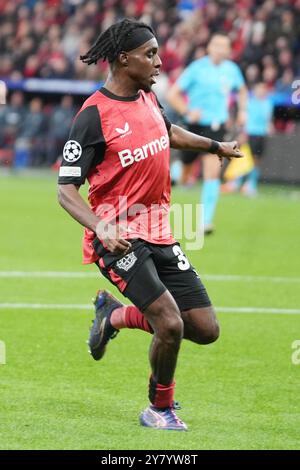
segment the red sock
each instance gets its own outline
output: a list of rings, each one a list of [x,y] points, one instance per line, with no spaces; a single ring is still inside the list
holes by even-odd
[[[136,306],[127,306],[126,308],[125,319],[125,323],[128,329],[129,328],[134,328],[143,330],[150,333],[154,333],[152,328],[145,317]]]
[[[151,376],[149,382],[149,399],[152,404],[153,405],[158,408],[164,408],[171,407],[174,401],[175,381],[168,385],[158,384]]]
[[[154,333],[150,325],[145,317],[139,310],[136,306],[124,306],[113,310],[110,320],[111,323],[114,328],[119,329],[123,328],[140,329],[150,333]]]

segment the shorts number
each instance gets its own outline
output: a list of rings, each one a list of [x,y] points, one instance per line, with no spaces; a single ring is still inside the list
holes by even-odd
[[[176,246],[173,246],[173,251],[174,255],[178,257],[179,262],[177,264],[178,268],[183,271],[187,270],[190,268],[190,264],[188,260],[181,249],[178,245],[174,245]]]

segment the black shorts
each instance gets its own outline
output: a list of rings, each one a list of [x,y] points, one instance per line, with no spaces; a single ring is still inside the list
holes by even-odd
[[[195,134],[212,139],[218,141],[223,141],[226,130],[224,125],[221,125],[218,130],[213,130],[211,126],[204,126],[196,124],[187,124],[187,130]],[[200,155],[207,154],[207,152],[183,151],[181,153],[181,159],[184,164],[190,164]]]
[[[258,136],[250,135],[249,138],[249,144],[252,154],[257,158],[262,158],[264,152],[265,144],[265,137],[263,136]]]
[[[180,311],[191,310],[189,309],[208,307],[211,303],[206,291],[198,275],[182,251],[178,242],[172,245],[156,245],[140,239],[130,240],[133,246],[127,255],[115,255],[105,249],[99,240],[95,239],[93,245],[96,252],[100,258],[97,264],[102,274],[113,284],[136,306],[143,311],[167,290],[171,293],[177,304]]]

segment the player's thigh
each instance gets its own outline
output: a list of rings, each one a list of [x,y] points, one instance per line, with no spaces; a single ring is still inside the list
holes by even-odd
[[[213,342],[217,340],[219,336],[220,332],[219,324],[214,310],[213,306],[206,307],[193,309],[183,311],[181,314],[184,324],[184,338],[189,340],[198,344],[208,344]]]
[[[198,274],[194,268],[178,243],[171,245],[166,245],[152,246],[152,250],[159,277],[163,283],[172,295],[181,312],[193,309],[202,308],[211,306],[211,302],[204,286]]]
[[[205,287],[196,271],[183,251],[178,243],[168,246],[152,246],[152,251],[157,268],[159,277],[172,295],[180,311],[184,326],[184,338],[199,344],[207,344],[216,340],[219,335],[219,327],[213,306],[211,302]]]
[[[176,302],[159,277],[153,259],[150,255],[139,268],[131,279],[123,293],[135,305],[141,310],[155,332],[164,335],[170,334],[171,336],[176,335],[181,337],[183,329],[183,323]]]
[[[166,291],[166,289],[159,277],[154,263],[151,254],[146,245],[143,241],[138,240],[132,243],[133,250],[124,256],[120,255],[114,255],[106,251],[104,255],[100,257],[99,261],[96,263],[102,273],[112,284],[118,288],[120,292],[142,311],[146,309]]]
[[[127,298],[143,312],[144,312],[158,299],[168,290],[159,277],[157,271],[156,267],[151,256],[148,256],[143,263],[132,277],[123,293]]]

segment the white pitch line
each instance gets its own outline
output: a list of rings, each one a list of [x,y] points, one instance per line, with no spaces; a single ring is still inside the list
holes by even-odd
[[[76,272],[54,271],[0,271],[0,278],[50,278],[73,279],[98,278],[102,274],[99,272]],[[287,277],[265,276],[241,275],[204,274],[200,276],[203,280],[222,282],[259,282],[282,283],[300,283],[300,277]]]
[[[235,282],[260,282],[283,283],[300,283],[300,277],[284,277],[262,276],[240,275],[225,275],[207,274],[200,277],[206,280],[216,281]]]
[[[283,308],[255,307],[215,307],[217,311],[225,313],[250,313],[271,314],[292,314],[296,315],[300,314],[300,309],[287,309]]]
[[[75,272],[53,271],[0,271],[0,278],[67,278],[65,279],[74,278],[99,278],[101,275],[101,273],[96,271],[91,273],[85,272]]]
[[[92,304],[53,304],[31,303],[0,303],[0,309],[33,309],[40,310],[44,309],[53,310],[85,310],[92,311],[93,309]],[[238,313],[247,314],[251,313],[270,314],[285,314],[300,315],[300,309],[293,309],[261,307],[221,307],[215,307],[218,312],[229,313]]]
[[[81,310],[93,310],[92,302],[91,304],[53,304],[31,303],[0,303],[0,309],[42,309],[65,310],[72,310],[76,309]]]

